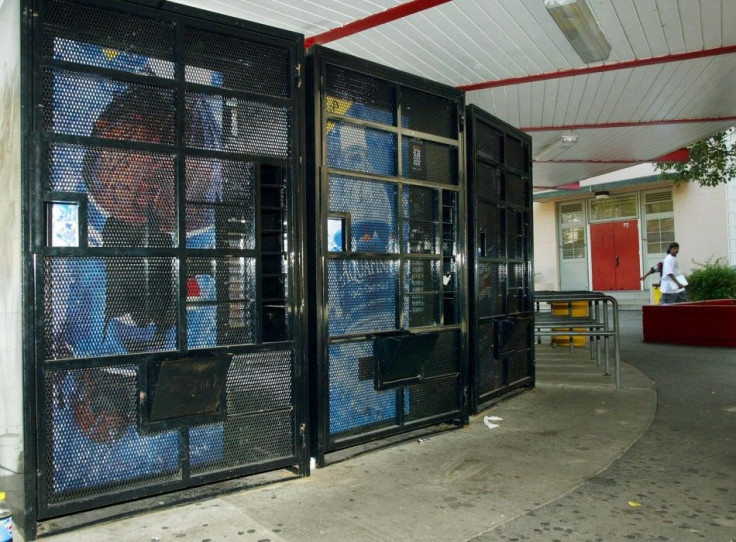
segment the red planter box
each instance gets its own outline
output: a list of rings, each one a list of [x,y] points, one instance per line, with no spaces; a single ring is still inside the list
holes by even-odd
[[[722,299],[696,302],[690,302],[666,305],[649,305],[643,306],[643,334],[645,342],[655,342],[707,346],[736,347],[736,299]]]

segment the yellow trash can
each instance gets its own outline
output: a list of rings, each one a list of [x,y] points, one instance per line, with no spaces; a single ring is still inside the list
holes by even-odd
[[[651,303],[655,305],[659,305],[661,298],[661,291],[659,286],[657,285],[653,285],[651,291]]]
[[[551,302],[552,315],[570,315],[573,317],[588,317],[588,301],[578,301],[576,302]],[[570,344],[571,336],[559,335],[550,337],[552,344],[566,346]],[[572,336],[572,342],[573,346],[585,346],[588,339],[584,336]],[[572,328],[577,331],[585,331],[587,328]],[[563,331],[567,328],[557,328],[556,330]]]

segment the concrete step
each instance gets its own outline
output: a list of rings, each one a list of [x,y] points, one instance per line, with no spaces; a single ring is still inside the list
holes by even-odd
[[[607,291],[603,293],[616,299],[620,310],[641,310],[643,305],[647,305],[651,303],[651,295],[650,291],[630,290],[620,290],[616,291]]]

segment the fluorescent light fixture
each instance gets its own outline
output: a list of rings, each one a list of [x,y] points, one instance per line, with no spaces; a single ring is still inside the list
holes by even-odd
[[[556,152],[555,157],[574,145],[578,139],[578,134],[572,133],[567,134],[562,134],[560,138],[543,148],[536,154],[532,157],[534,161],[541,161],[542,158],[547,157]]]
[[[608,191],[596,191],[594,195],[595,199],[606,199],[610,197],[610,192]]]
[[[604,35],[598,22],[589,7],[586,0],[545,0],[545,7],[581,59],[586,63],[592,63],[608,59],[611,50],[611,46]]]

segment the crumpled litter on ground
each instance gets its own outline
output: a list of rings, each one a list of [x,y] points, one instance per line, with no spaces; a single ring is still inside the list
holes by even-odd
[[[485,416],[483,420],[484,424],[490,429],[494,429],[499,427],[500,425],[498,424],[492,423],[496,421],[501,421],[504,419],[496,416]]]

